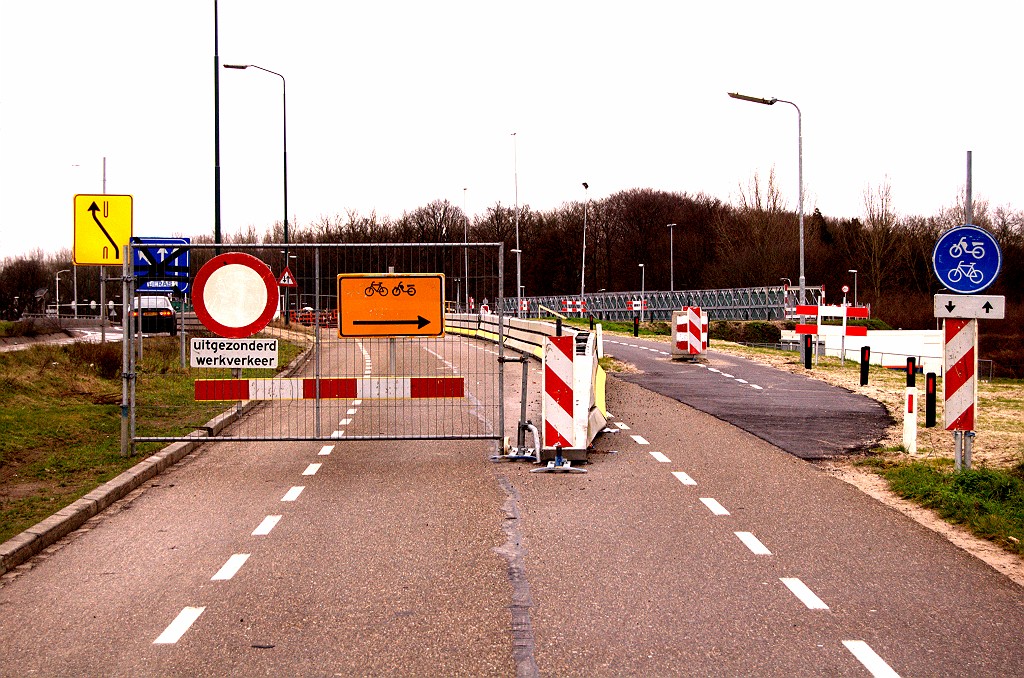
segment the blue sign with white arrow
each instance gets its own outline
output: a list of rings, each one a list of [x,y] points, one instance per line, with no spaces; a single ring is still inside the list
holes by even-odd
[[[997,240],[987,230],[969,224],[950,229],[941,235],[933,251],[933,268],[940,282],[951,291],[963,294],[973,294],[986,288],[994,282],[1001,268],[1002,256]]]
[[[189,254],[190,238],[184,238],[132,237],[134,267],[138,291],[146,293],[161,293],[168,294],[176,291],[186,295],[190,290],[190,259]]]

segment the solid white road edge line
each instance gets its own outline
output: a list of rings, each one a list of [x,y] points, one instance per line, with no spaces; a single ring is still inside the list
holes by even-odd
[[[700,498],[700,501],[715,515],[720,516],[731,515],[715,498]]]
[[[282,502],[293,502],[297,500],[297,499],[304,489],[304,486],[292,486],[288,491],[281,499]]]
[[[205,610],[205,607],[185,607],[165,630],[153,642],[153,644],[175,644],[184,634]]]
[[[653,458],[659,462],[666,463],[670,463],[671,461],[667,456],[660,452],[654,451],[649,452]]]
[[[875,678],[899,678],[899,676],[878,654],[874,652],[866,642],[858,640],[848,640],[842,641],[844,646],[854,655]]]
[[[224,581],[232,579],[234,575],[238,572],[250,556],[248,553],[232,555],[222,567],[211,579],[211,581]]]
[[[735,532],[735,534],[748,548],[751,552],[757,555],[772,555],[770,550],[765,547],[751,532]]]
[[[779,578],[791,591],[808,609],[829,609],[829,607],[819,598],[798,578]]]
[[[266,517],[256,529],[252,532],[252,536],[263,536],[268,535],[271,531],[278,523],[282,517],[281,515],[271,515]]]

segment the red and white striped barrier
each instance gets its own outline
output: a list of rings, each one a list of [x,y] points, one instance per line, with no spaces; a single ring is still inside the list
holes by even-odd
[[[963,431],[973,431],[975,426],[975,414],[977,398],[977,320],[969,319],[945,319],[944,324],[945,347],[944,352],[944,417],[946,430]]]
[[[571,335],[546,337],[544,346],[542,388],[543,392],[542,409],[542,417],[544,421],[543,436],[543,446],[549,448],[559,445],[564,448],[574,448],[575,436],[574,368],[575,337]]]
[[[867,328],[863,326],[849,326],[846,321],[850,318],[868,318],[868,307],[862,307],[817,305],[819,306],[798,305],[795,312],[799,316],[816,316],[816,324],[797,324],[795,330],[797,334],[825,335],[830,334],[862,337],[867,336]],[[827,325],[823,323],[823,318],[842,318],[842,325]]]
[[[629,310],[635,312],[639,312],[642,310],[647,310],[648,306],[646,299],[640,300],[633,299],[628,302]]]
[[[319,382],[321,399],[401,399],[438,398],[465,398],[465,385],[463,377],[407,377],[403,378],[321,378]],[[285,378],[281,379],[229,379],[195,380],[195,401],[291,400],[315,398],[317,381],[313,378]]]
[[[685,307],[680,311],[673,312],[673,324],[675,328],[675,334],[672,353],[673,358],[679,356],[690,357],[698,355],[707,350],[708,332],[708,315],[698,307]]]
[[[577,312],[578,313],[586,311],[586,302],[580,299],[562,299],[562,312],[565,313]]]

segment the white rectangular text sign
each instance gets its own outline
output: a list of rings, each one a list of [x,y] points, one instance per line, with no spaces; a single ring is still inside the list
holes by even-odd
[[[191,351],[190,366],[202,368],[276,368],[278,364],[278,339],[235,339],[213,338],[190,338]]]

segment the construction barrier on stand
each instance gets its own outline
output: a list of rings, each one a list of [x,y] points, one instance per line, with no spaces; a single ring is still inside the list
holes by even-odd
[[[809,335],[826,335],[830,334],[862,337],[867,335],[867,328],[863,326],[849,326],[846,321],[851,318],[868,318],[868,308],[847,306],[827,305],[810,306],[798,305],[796,311],[798,316],[816,316],[816,324],[796,324],[796,334]],[[842,325],[828,325],[823,322],[827,318],[842,318]]]
[[[946,430],[973,431],[977,398],[976,362],[977,350],[977,320],[948,318],[944,322],[945,344],[944,393],[945,403],[944,410]]]
[[[196,379],[194,388],[196,401],[296,400],[316,399],[319,385],[319,399],[405,399],[432,398],[465,398],[465,381],[463,377],[400,377],[396,378],[319,378],[237,379]]]
[[[698,307],[685,307],[681,310],[673,313],[672,323],[675,334],[672,346],[672,358],[692,358],[706,351],[708,340],[708,315]]]
[[[597,434],[607,424],[606,414],[598,407],[595,389],[599,368],[597,361],[596,335],[587,333],[549,337],[544,342],[542,387],[543,447],[550,449],[560,446],[564,452],[569,449],[586,450]]]
[[[586,305],[584,301],[580,299],[563,299],[561,306],[563,313],[578,313],[586,311]]]

